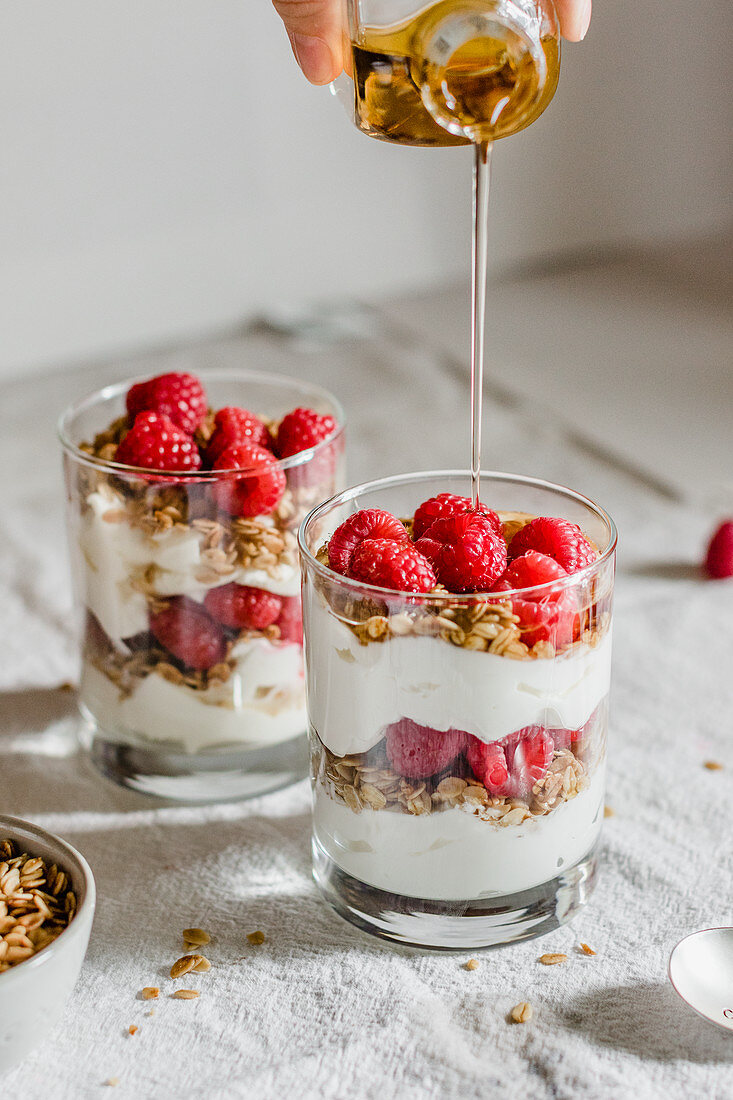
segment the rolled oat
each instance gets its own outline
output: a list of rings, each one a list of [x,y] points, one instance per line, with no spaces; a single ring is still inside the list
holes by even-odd
[[[74,918],[77,906],[77,899],[67,874],[55,864],[47,864],[43,858],[20,852],[16,842],[5,838],[0,843],[0,973],[29,958],[55,940]]]

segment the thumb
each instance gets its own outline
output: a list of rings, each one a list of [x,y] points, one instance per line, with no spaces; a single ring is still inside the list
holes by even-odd
[[[341,9],[341,0],[273,0],[274,6],[284,23],[296,59],[304,74],[310,82],[318,85],[328,83],[339,75],[343,67]]]

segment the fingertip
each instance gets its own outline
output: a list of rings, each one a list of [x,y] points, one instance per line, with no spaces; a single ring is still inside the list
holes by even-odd
[[[556,5],[560,22],[562,36],[567,40],[573,42],[580,42],[586,37],[590,24],[592,12],[592,0],[556,0]]]
[[[315,85],[321,85],[328,84],[339,75],[338,65],[329,46],[323,39],[314,36],[293,33],[289,36],[292,48],[297,62],[307,79]]]
[[[592,0],[586,0],[581,16],[580,23],[580,27],[578,40],[580,41],[584,40],[588,32],[592,14]]]

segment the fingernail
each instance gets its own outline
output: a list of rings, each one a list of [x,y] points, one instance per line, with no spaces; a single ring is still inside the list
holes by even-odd
[[[586,0],[580,19],[580,25],[579,41],[583,41],[587,34],[591,20],[592,10],[592,0]]]
[[[297,34],[292,34],[291,39],[292,48],[297,61],[307,79],[315,84],[324,84],[330,82],[334,77],[334,64],[330,49],[322,39],[312,36]]]

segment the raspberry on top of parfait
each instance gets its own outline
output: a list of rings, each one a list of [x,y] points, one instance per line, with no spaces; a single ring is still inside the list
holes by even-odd
[[[192,374],[172,372],[157,376],[131,386],[126,396],[126,406],[128,414],[132,420],[140,413],[153,411],[165,416],[185,432],[192,434],[205,418],[207,411],[207,404],[205,391],[199,379]]]
[[[411,521],[403,521],[381,509],[363,509],[352,514],[337,527],[327,545],[328,564],[333,570],[349,578],[402,592],[428,592],[438,585],[448,593],[462,594],[516,591],[559,582],[596,560],[597,550],[576,525],[556,517],[533,517],[506,542],[499,514],[482,503],[475,509],[468,498],[444,492],[420,505]],[[574,603],[561,586],[529,596],[523,613],[538,639],[548,635],[547,623],[555,628],[559,621],[573,620]]]
[[[110,460],[131,466],[174,473],[213,470],[250,469],[258,491],[238,485],[222,493],[222,508],[236,516],[253,516],[253,508],[265,511],[275,508],[286,485],[280,461],[314,448],[337,430],[338,424],[333,417],[301,406],[285,414],[278,425],[239,405],[211,409],[202,381],[190,373],[170,372],[133,384],[128,390],[125,399],[126,415],[98,434],[93,443],[82,444],[82,449],[104,460]],[[267,491],[263,480],[263,466],[268,466]]]
[[[201,456],[192,438],[165,414],[153,411],[142,411],[135,418],[134,423],[117,448],[114,461],[127,465],[159,470],[189,472],[201,469]]]

